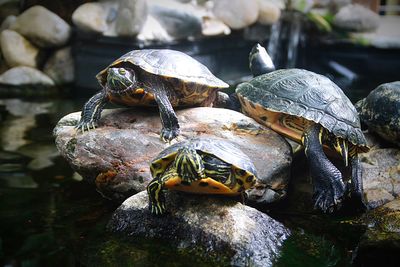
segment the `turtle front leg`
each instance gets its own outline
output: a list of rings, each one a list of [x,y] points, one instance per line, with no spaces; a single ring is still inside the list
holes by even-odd
[[[348,189],[350,192],[350,200],[353,206],[357,211],[362,212],[366,210],[367,210],[367,205],[364,197],[363,188],[362,173],[361,166],[357,152],[354,153],[354,154],[350,156],[351,178],[351,182]]]
[[[313,193],[314,207],[320,209],[325,212],[331,212],[336,208],[337,208],[341,201],[345,192],[345,188],[340,171],[329,161],[324,152],[322,146],[322,141],[323,128],[318,124],[314,124],[306,128],[302,137],[302,142],[305,148],[305,153],[309,163],[311,175],[313,182]]]
[[[166,181],[178,175],[175,170],[176,169],[171,168],[170,170],[165,172],[161,177],[159,176],[153,179],[147,186],[147,191],[149,199],[149,208],[151,212],[152,213],[156,215],[160,215],[164,214],[166,210],[165,203],[165,196],[163,190]]]
[[[169,100],[165,91],[161,92],[157,92],[155,95],[155,100],[157,103],[159,108],[161,121],[162,125],[162,128],[160,136],[164,142],[168,142],[175,138],[179,135],[180,129],[177,117]]]
[[[101,113],[105,105],[108,101],[108,99],[104,91],[102,91],[96,94],[87,101],[83,107],[81,114],[81,117],[79,122],[75,127],[76,129],[82,131],[80,132],[84,132],[85,130],[89,131],[90,129],[94,129],[97,124],[98,120],[100,119]]]

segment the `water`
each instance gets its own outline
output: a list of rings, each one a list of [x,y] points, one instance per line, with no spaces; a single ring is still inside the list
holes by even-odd
[[[0,260],[0,266],[216,266],[211,262],[193,257],[186,252],[173,249],[165,240],[127,240],[123,237],[113,235],[105,230],[105,226],[111,215],[118,205],[102,198],[95,190],[93,186],[82,182],[80,178],[59,155],[54,145],[52,130],[59,119],[66,114],[80,110],[85,99],[57,98],[43,98],[39,101],[30,99],[0,99]],[[268,213],[291,228],[294,233],[285,244],[282,256],[275,266],[334,266],[338,264],[345,266],[350,264],[351,252],[355,247],[362,232],[350,224],[343,223],[342,218],[331,216],[322,216],[315,212],[301,213],[296,211],[298,199],[290,200],[297,194],[293,191],[288,201],[279,207],[272,208]]]

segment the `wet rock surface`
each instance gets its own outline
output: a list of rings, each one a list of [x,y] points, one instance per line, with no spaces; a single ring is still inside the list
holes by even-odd
[[[117,209],[108,225],[110,231],[124,234],[132,238],[142,237],[153,238],[160,238],[170,240],[177,248],[191,250],[194,257],[201,256],[211,257],[229,263],[233,266],[272,266],[273,261],[279,256],[281,246],[285,239],[290,235],[290,231],[278,222],[261,212],[228,198],[221,198],[183,194],[176,192],[170,192],[166,198],[170,212],[162,217],[158,217],[151,214],[148,209],[148,198],[146,192],[141,192],[129,198]]]
[[[107,197],[121,201],[135,193],[143,190],[152,178],[149,169],[149,162],[169,145],[161,141],[159,137],[161,126],[158,110],[133,109],[126,109],[104,110],[99,126],[94,130],[80,134],[74,128],[80,117],[80,113],[71,113],[60,120],[54,130],[57,148],[74,169],[83,176],[85,180],[96,184],[98,190]],[[188,109],[178,110],[177,114],[181,127],[181,133],[177,141],[182,141],[195,136],[214,136],[226,139],[237,144],[240,149],[252,159],[258,172],[258,181],[255,187],[248,195],[250,202],[269,203],[280,199],[285,196],[290,173],[291,153],[290,147],[286,141],[276,133],[260,125],[253,120],[240,113],[225,109],[200,107]]]

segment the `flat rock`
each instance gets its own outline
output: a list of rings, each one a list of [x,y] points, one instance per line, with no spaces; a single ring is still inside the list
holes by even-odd
[[[45,8],[37,5],[28,9],[18,16],[15,22],[11,25],[10,29],[14,30],[27,38],[37,46],[46,48],[62,46],[67,43],[71,35],[71,27],[62,19],[59,16]]]
[[[352,5],[347,5],[341,8],[338,13],[334,17],[333,24],[336,26],[345,30],[357,32],[364,32],[373,31],[377,29],[379,25],[380,20],[379,15],[375,13],[369,9],[358,4],[350,4]]]
[[[39,49],[33,45],[25,38],[17,32],[10,30],[5,30],[0,33],[0,47],[6,62],[10,67],[23,66],[27,66],[35,68],[37,67],[37,58],[39,53]]]
[[[217,1],[214,1],[213,13],[214,13],[216,17],[222,21],[232,29],[241,29],[246,27],[256,22],[258,18],[259,10],[259,6],[257,0],[221,0]]]
[[[60,120],[54,130],[57,147],[63,157],[69,162],[73,169],[83,176],[85,180],[96,184],[98,191],[107,197],[121,201],[134,193],[145,190],[147,183],[152,179],[149,169],[149,162],[169,145],[161,141],[159,137],[161,126],[158,110],[133,109],[124,109],[104,110],[98,128],[78,135],[74,127],[80,119],[80,113],[76,112],[68,115]],[[181,128],[181,134],[177,141],[182,141],[195,136],[204,135],[214,136],[226,139],[237,144],[253,161],[258,172],[258,181],[254,189],[248,192],[250,202],[270,203],[285,196],[290,173],[291,155],[291,150],[289,145],[281,136],[269,129],[260,125],[252,119],[240,113],[231,110],[216,108],[199,107],[187,109],[178,110],[177,113]]]
[[[20,67],[15,67],[8,70],[0,75],[0,83],[3,84],[14,85],[18,86],[23,85],[36,85],[53,86],[55,82],[45,74],[37,69],[25,66],[18,66]]]
[[[379,148],[377,149],[373,149],[369,152],[360,154],[360,159],[362,167],[364,192],[367,198],[368,204],[371,208],[375,208],[395,199],[400,193],[400,150],[393,148]]]
[[[176,248],[191,250],[195,257],[201,256],[211,258],[218,262],[229,262],[231,266],[271,266],[280,253],[280,249],[284,241],[290,234],[289,230],[280,223],[274,220],[267,215],[257,210],[227,198],[221,198],[183,194],[172,192],[165,197],[170,211],[165,216],[159,217],[152,215],[148,209],[148,198],[146,192],[141,192],[127,199],[114,213],[108,225],[108,229],[113,232],[121,233],[134,239],[139,237],[168,239]]]
[[[43,71],[46,74],[57,84],[61,84],[72,83],[74,80],[74,61],[71,52],[71,47],[65,47],[54,52],[45,64]]]

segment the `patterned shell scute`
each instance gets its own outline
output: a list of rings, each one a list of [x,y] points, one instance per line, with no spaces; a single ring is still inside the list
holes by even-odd
[[[339,87],[326,77],[303,69],[282,69],[253,78],[251,81],[240,84],[236,90],[236,92],[252,102],[259,104],[272,111],[279,112],[302,117],[320,124],[334,134],[350,141],[354,144],[361,145],[366,145],[366,141],[360,128],[360,122],[356,110],[351,102]]]
[[[230,86],[216,77],[210,72],[208,68],[190,56],[184,53],[178,51],[166,49],[144,49],[142,50],[134,50],[122,56],[111,64],[107,69],[102,71],[97,75],[104,75],[104,71],[113,66],[122,62],[126,62],[131,63],[150,73],[167,77],[176,78],[184,81],[185,82],[191,82],[217,88],[226,88]]]
[[[160,153],[152,162],[176,153],[181,147],[188,146],[192,147],[198,151],[212,155],[226,162],[251,173],[257,177],[256,169],[252,161],[248,156],[232,143],[219,138],[211,137],[213,138],[201,137],[190,139],[185,141],[171,145]]]

